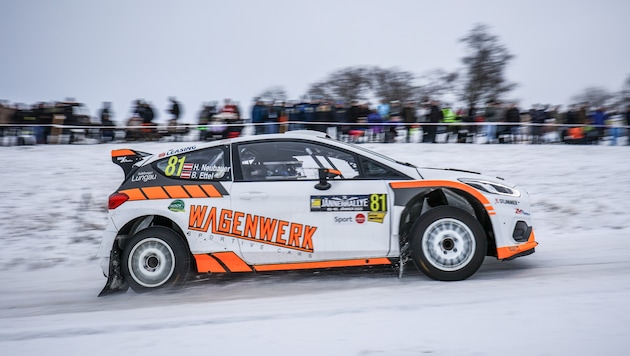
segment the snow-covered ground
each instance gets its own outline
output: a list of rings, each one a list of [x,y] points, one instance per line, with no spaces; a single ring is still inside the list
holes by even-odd
[[[389,268],[338,273],[333,271],[247,275],[198,280],[175,292],[140,295],[133,293],[96,298],[105,281],[94,255],[106,220],[106,198],[121,183],[122,171],[110,161],[111,149],[127,147],[153,152],[186,145],[171,143],[0,147],[0,244],[0,353],[6,355],[165,355],[200,353],[246,355],[628,355],[630,340],[630,146],[418,144],[365,144],[378,152],[423,166],[460,168],[500,176],[517,183],[530,193],[538,246],[536,254],[504,263],[488,257],[479,272],[466,281],[449,283],[432,281],[412,269],[401,279]]]

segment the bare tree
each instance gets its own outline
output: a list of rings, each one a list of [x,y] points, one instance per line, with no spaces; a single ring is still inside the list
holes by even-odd
[[[338,100],[334,88],[329,79],[325,81],[321,81],[311,85],[308,90],[306,95],[303,95],[302,98],[315,98],[321,100],[326,100],[331,101]]]
[[[417,99],[422,102],[426,102],[433,99],[442,100],[444,95],[455,90],[455,87],[458,76],[458,72],[447,72],[441,69],[437,69],[428,72],[421,77],[421,84],[417,90]]]
[[[329,75],[325,80],[311,85],[307,92],[308,96],[315,99],[340,100],[347,102],[354,100],[359,100],[366,99],[372,85],[371,74],[373,68],[361,66],[356,67],[350,67],[338,70]]]
[[[501,98],[503,94],[508,92],[514,88],[516,84],[508,82],[505,77],[505,68],[509,62],[514,56],[510,54],[505,46],[499,43],[498,37],[489,33],[487,25],[477,24],[468,35],[459,41],[466,43],[468,54],[461,59],[465,67],[462,79],[462,83],[460,97],[470,107],[477,107],[481,104],[490,101],[497,101]]]
[[[612,93],[601,87],[594,86],[584,89],[583,91],[572,97],[572,102],[579,104],[583,104],[595,107],[602,107],[610,100],[615,96]]]
[[[410,72],[399,70],[395,68],[389,69],[382,69],[377,67],[372,70],[371,76],[372,78],[372,86],[374,94],[381,102],[389,102],[397,100],[404,102],[405,101],[416,99],[418,88],[413,83],[416,77]]]
[[[264,90],[264,91],[257,96],[260,99],[264,101],[286,101],[287,97],[286,91],[285,91],[283,87],[279,86],[274,86]]]

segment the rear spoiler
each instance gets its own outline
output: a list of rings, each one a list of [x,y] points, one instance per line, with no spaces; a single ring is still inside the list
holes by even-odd
[[[147,157],[152,156],[152,154],[147,152],[137,151],[130,149],[118,149],[111,152],[112,162],[116,164],[122,168],[124,172],[125,178],[132,171],[134,164],[145,159]]]

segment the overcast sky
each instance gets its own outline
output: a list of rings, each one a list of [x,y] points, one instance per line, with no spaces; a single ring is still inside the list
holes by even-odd
[[[520,86],[510,94],[525,107],[535,103],[567,104],[571,97],[590,86],[599,86],[611,91],[619,91],[630,72],[630,0],[450,0],[432,1],[410,0],[319,0],[315,1],[281,0],[218,1],[126,0],[0,0],[0,98],[12,102],[59,101],[69,97],[85,103],[94,115],[104,100],[113,102],[116,122],[128,117],[133,99],[141,98],[152,102],[159,113],[158,122],[165,121],[168,96],[175,96],[183,103],[185,120],[193,122],[203,102],[233,98],[248,112],[253,97],[272,86],[283,86],[290,98],[299,98],[312,83],[324,79],[335,70],[351,66],[368,65],[405,70],[421,76],[434,69],[452,71],[462,67],[461,60],[465,53],[461,39],[478,23],[486,24],[515,57],[508,67],[507,78]]]

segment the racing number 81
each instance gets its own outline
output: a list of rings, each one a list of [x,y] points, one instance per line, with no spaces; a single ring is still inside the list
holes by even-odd
[[[386,194],[371,194],[370,197],[370,211],[374,212],[379,211],[387,211],[387,203]]]
[[[183,169],[184,162],[186,157],[184,156],[178,159],[176,156],[171,156],[168,161],[168,163],[164,171],[165,175],[168,176],[180,176]],[[177,171],[175,175],[175,173],[176,169]]]

